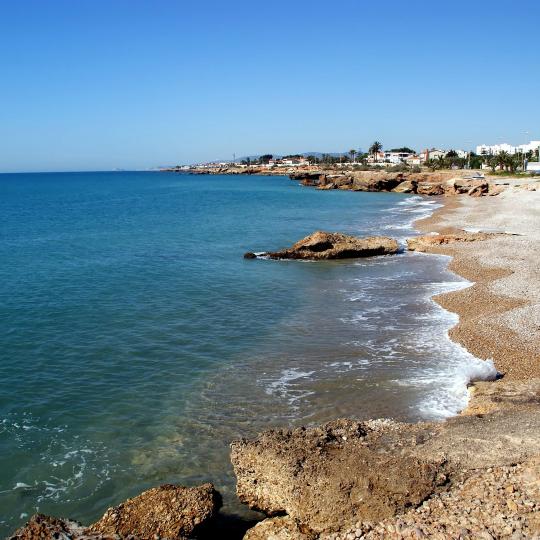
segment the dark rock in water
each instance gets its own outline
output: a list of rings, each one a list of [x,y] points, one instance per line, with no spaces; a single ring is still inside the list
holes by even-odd
[[[256,259],[257,257],[257,255],[255,253],[251,252],[246,252],[243,257],[245,258],[243,259]]]
[[[301,171],[297,172],[293,172],[288,176],[293,180],[298,180],[305,186],[315,186],[319,185],[321,181],[325,176],[318,172],[310,172]]]
[[[320,260],[354,258],[398,253],[399,247],[397,241],[388,237],[370,237],[360,238],[339,233],[332,233],[317,231],[296,243],[290,248],[275,252],[264,253],[271,259],[289,259]]]

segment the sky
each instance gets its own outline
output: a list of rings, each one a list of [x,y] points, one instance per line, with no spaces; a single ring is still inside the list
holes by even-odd
[[[0,172],[135,169],[190,163],[266,153],[335,152],[366,148],[377,139],[387,148],[402,146],[474,149],[477,144],[521,143],[540,138],[540,1],[523,0],[519,3],[478,0],[384,2],[296,0],[266,2],[185,0],[0,0]]]

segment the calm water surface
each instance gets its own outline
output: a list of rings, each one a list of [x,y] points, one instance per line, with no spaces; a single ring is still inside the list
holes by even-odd
[[[36,511],[71,517],[87,523],[100,516],[104,509],[151,486],[166,482],[194,484],[211,479],[223,491],[229,511],[240,511],[233,498],[234,482],[228,462],[228,444],[233,438],[252,435],[269,426],[315,423],[346,415],[357,417],[386,416],[410,420],[443,418],[462,408],[473,359],[445,336],[454,319],[428,299],[436,292],[461,286],[458,278],[445,270],[445,258],[411,254],[357,261],[315,263],[243,260],[243,252],[282,248],[317,229],[363,234],[383,233],[402,239],[414,233],[410,221],[432,211],[434,203],[414,196],[381,193],[323,192],[300,187],[286,177],[189,176],[158,173],[80,173],[0,175],[0,536],[8,533]]]

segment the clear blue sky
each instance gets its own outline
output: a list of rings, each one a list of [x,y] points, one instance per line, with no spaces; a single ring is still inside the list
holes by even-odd
[[[377,138],[387,147],[406,145],[419,149],[426,146],[465,147],[505,140],[516,144],[540,137],[540,1],[524,0],[520,3],[476,0],[386,2],[277,0],[263,3],[250,1],[128,0],[0,0],[0,171],[75,170],[149,167],[269,152],[338,151],[367,146]]]

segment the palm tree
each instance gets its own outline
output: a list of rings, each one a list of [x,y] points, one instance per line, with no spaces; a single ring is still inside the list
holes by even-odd
[[[354,149],[350,149],[352,150],[349,150],[349,154],[351,157],[351,162],[355,163],[355,156],[357,153],[358,152]]]
[[[375,161],[378,161],[378,152],[382,151],[383,145],[379,141],[375,141],[371,146],[369,149],[370,154],[374,155]]]
[[[497,163],[501,170],[503,170],[508,169],[508,165],[511,157],[506,151],[501,151],[497,156]]]

